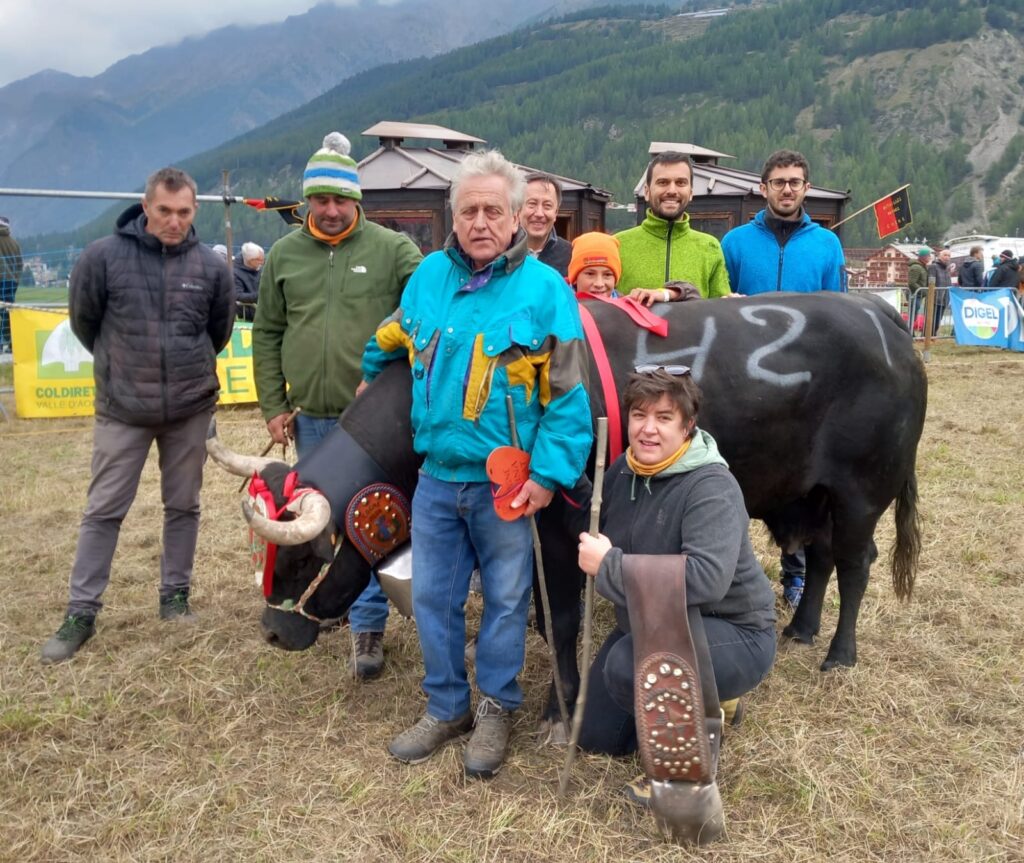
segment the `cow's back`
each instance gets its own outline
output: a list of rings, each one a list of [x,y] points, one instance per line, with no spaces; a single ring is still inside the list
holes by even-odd
[[[750,515],[765,518],[789,501],[804,497],[814,488],[846,487],[853,477],[871,476],[869,493],[883,510],[892,501],[913,466],[924,417],[926,386],[923,368],[906,329],[894,309],[870,296],[784,293],[656,306],[669,322],[669,336],[663,339],[634,327],[621,311],[590,303],[622,387],[634,366],[651,363],[689,365],[705,396],[698,423],[713,434],[743,489]]]

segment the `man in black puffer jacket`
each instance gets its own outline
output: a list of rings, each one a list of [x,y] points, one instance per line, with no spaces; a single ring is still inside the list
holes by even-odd
[[[70,579],[70,596],[64,623],[41,649],[44,664],[69,659],[93,633],[122,522],[132,502],[153,440],[158,444],[164,517],[159,606],[161,619],[192,620],[188,599],[197,536],[206,432],[219,392],[215,357],[230,339],[234,314],[233,289],[225,260],[199,242],[192,224],[196,209],[196,183],[176,168],[163,168],[148,179],[142,205],[135,204],[119,217],[115,234],[88,245],[72,272],[70,283],[70,324],[79,341],[93,354],[96,414],[90,486]]]

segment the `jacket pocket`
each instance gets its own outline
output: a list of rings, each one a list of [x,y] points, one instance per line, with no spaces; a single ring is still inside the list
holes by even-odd
[[[419,395],[425,408],[429,409],[431,393],[431,376],[434,366],[434,362],[439,336],[439,329],[425,321],[421,320],[415,322],[411,331],[411,339],[413,351],[411,366],[414,393]]]
[[[505,369],[505,379],[498,378],[501,389],[496,395],[503,400],[506,392],[511,392],[517,408],[527,405],[532,393],[536,374],[531,358],[533,348],[540,345],[540,339],[534,333],[530,321],[526,319],[517,319],[487,330],[477,336],[464,388],[463,413],[464,418],[475,421],[481,416],[489,401],[495,384],[495,375],[499,369]]]

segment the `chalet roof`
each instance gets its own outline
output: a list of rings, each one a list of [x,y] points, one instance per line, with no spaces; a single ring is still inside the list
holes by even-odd
[[[469,154],[473,143],[487,143],[483,140],[440,127],[417,124],[381,122],[362,133],[369,136],[379,135],[383,144],[358,163],[361,190],[368,191],[413,189],[420,190],[445,190],[449,188],[452,176],[464,157]],[[407,136],[430,140],[439,136],[435,133],[422,134],[432,129],[448,135],[461,135],[470,146],[462,149],[443,149],[436,147],[404,147],[397,135],[386,135],[382,130],[395,133],[396,127],[401,130],[417,129],[415,134],[410,132]],[[610,199],[611,193],[584,181],[551,173],[560,181],[564,192],[589,191],[596,197]],[[541,170],[513,163],[524,176]],[[456,139],[444,138],[445,144]]]
[[[471,146],[477,143],[486,143],[485,140],[437,125],[388,121],[381,121],[361,133],[365,136],[376,136],[380,138],[383,147],[390,140],[400,145],[405,138],[440,140],[448,147],[456,147]]]
[[[722,196],[729,197],[749,195],[760,197],[760,174],[715,164],[693,163],[693,187],[694,197]],[[850,197],[848,192],[819,187],[812,185],[805,197],[815,200],[834,200],[845,201]],[[634,189],[634,196],[642,199],[646,176],[646,169]]]
[[[720,158],[734,159],[734,156],[688,143],[664,142],[651,142],[648,152],[652,156],[658,153],[671,151],[678,152],[690,156],[693,161],[700,162],[709,161],[714,163]]]
[[[918,250],[925,247],[932,248],[929,244],[922,242],[917,242],[913,243],[891,243],[887,245],[895,249],[909,259],[916,260]]]

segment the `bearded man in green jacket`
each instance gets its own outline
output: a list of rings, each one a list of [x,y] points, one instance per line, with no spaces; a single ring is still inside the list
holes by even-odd
[[[623,274],[617,288],[623,295],[637,289],[653,291],[658,299],[671,300],[680,298],[680,288],[665,283],[686,282],[695,286],[703,299],[730,295],[729,280],[720,244],[714,236],[691,228],[685,210],[693,195],[693,172],[691,162],[685,154],[673,150],[655,154],[647,169],[644,194],[649,209],[644,220],[639,226],[618,233]]]
[[[260,408],[273,441],[284,445],[290,433],[286,423],[293,409],[302,408],[294,423],[295,446],[301,457],[330,432],[351,401],[362,378],[361,361],[364,346],[380,322],[397,308],[405,285],[423,254],[408,237],[369,221],[359,203],[362,197],[356,162],[349,156],[350,144],[343,134],[331,132],[310,159],[303,174],[303,193],[309,207],[302,227],[277,241],[268,253],[261,275],[253,334],[254,374]],[[388,610],[386,597],[373,579],[348,612],[355,653],[353,672],[363,680],[380,674],[384,660],[382,641]]]

